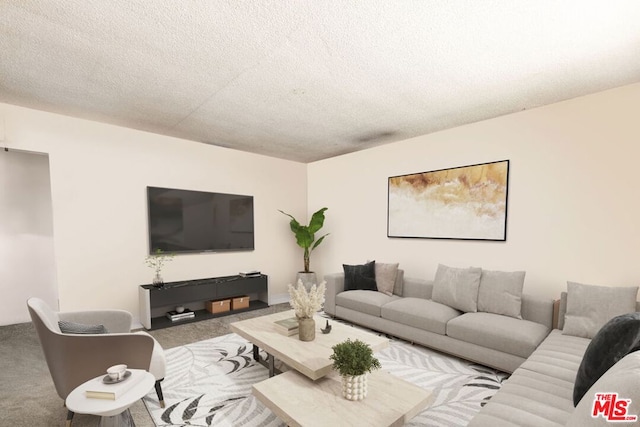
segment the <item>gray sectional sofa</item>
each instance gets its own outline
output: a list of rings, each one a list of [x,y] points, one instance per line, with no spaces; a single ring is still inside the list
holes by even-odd
[[[551,427],[560,426],[581,427],[621,425],[640,425],[640,351],[628,354],[605,373],[589,390],[580,401],[576,408],[573,403],[573,394],[578,370],[591,339],[572,335],[563,334],[563,330],[566,311],[567,293],[563,291],[558,309],[558,325],[533,353],[510,377],[502,387],[470,422],[469,427]],[[612,423],[603,414],[593,417],[593,403],[597,393],[618,393],[620,399],[631,399],[626,412],[629,417],[637,416],[637,421],[619,422]],[[636,303],[635,311],[640,311],[640,303]]]
[[[572,298],[573,306],[568,306],[568,296],[565,291],[558,302],[521,294],[521,319],[492,313],[474,312],[465,313],[432,301],[433,281],[405,278],[402,270],[398,270],[392,295],[370,290],[344,290],[344,273],[338,273],[325,276],[327,286],[325,312],[333,316],[469,360],[507,372],[512,374],[502,387],[470,422],[469,427],[498,427],[599,426],[612,425],[602,405],[599,412],[593,417],[594,398],[598,394],[617,393],[620,399],[628,399],[624,415],[629,420],[617,421],[618,425],[640,425],[640,350],[625,356],[597,380],[575,408],[573,402],[574,386],[579,367],[593,336],[607,319],[596,318],[613,305],[611,300],[621,299],[616,295],[593,295],[586,299],[575,290]],[[634,296],[625,306],[616,308],[622,313],[640,310],[640,305]],[[590,332],[580,331],[586,325]],[[604,316],[609,319],[613,317],[610,312]],[[568,328],[565,323],[572,319]]]

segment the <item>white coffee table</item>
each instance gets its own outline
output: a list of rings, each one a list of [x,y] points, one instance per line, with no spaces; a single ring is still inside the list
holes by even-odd
[[[300,341],[297,335],[289,336],[279,333],[273,322],[295,316],[294,311],[290,310],[236,322],[230,324],[231,330],[253,344],[253,355],[255,360],[264,364],[259,355],[259,349],[263,349],[267,354],[266,365],[269,369],[269,375],[273,376],[275,372],[275,359],[282,361],[289,367],[314,380],[324,377],[332,371],[332,362],[329,358],[333,351],[333,346],[350,338],[352,340],[358,339],[371,346],[374,352],[381,350],[389,346],[389,340],[385,338],[355,327],[331,321],[332,328],[330,334],[323,334],[320,329],[324,327],[327,319],[318,316],[314,317],[316,324],[316,335],[314,340],[308,342]]]
[[[147,371],[135,369],[130,369],[132,376],[142,376],[142,378],[138,383],[115,400],[88,398],[85,396],[85,392],[96,380],[104,377],[104,375],[92,379],[84,383],[77,387],[67,396],[66,403],[67,408],[74,413],[87,414],[102,416],[100,427],[123,426],[131,427],[135,425],[128,408],[138,400],[145,396],[154,387],[155,377]]]

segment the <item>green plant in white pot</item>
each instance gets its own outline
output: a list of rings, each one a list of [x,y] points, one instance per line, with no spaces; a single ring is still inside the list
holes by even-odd
[[[382,367],[379,360],[373,356],[373,352],[370,346],[362,341],[357,339],[353,341],[350,338],[345,341],[337,344],[332,347],[333,353],[330,357],[333,362],[333,367],[340,375],[342,379],[342,393],[345,398],[349,400],[362,400],[367,394],[367,374]]]
[[[297,244],[304,250],[303,254],[304,270],[300,272],[308,275],[313,273],[310,270],[310,255],[313,250],[317,248],[330,233],[325,234],[316,239],[315,234],[323,227],[325,218],[324,212],[329,208],[324,207],[313,214],[308,225],[302,225],[291,215],[281,210],[278,211],[291,218],[290,227],[295,236]],[[311,277],[306,280],[300,277],[305,285],[316,282],[315,277]]]

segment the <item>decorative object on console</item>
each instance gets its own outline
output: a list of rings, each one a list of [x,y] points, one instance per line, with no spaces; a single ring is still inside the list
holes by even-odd
[[[333,353],[330,358],[333,362],[333,368],[342,376],[342,393],[345,398],[349,400],[361,400],[365,398],[367,394],[367,374],[375,369],[382,368],[379,360],[373,356],[373,352],[370,346],[362,341],[348,339],[332,347]]]
[[[242,296],[240,297],[232,298],[231,303],[231,310],[235,310],[244,309],[249,308],[250,296]]]
[[[302,281],[298,281],[297,286],[288,285],[290,297],[290,305],[294,310],[299,323],[299,339],[303,341],[313,341],[315,338],[315,322],[313,317],[323,306],[325,299],[325,286],[326,282],[323,281],[320,285],[313,284],[309,290],[305,287]]]
[[[173,322],[189,319],[195,318],[195,314],[192,310],[183,308],[184,309],[180,312],[176,311],[170,311],[166,313],[167,318]]]
[[[206,308],[210,313],[215,314],[230,311],[231,307],[231,299],[224,299],[226,300],[210,301],[205,303]]]
[[[584,395],[599,378],[611,367],[628,354],[640,350],[640,312],[634,312],[614,317],[604,325],[591,341],[585,352],[577,374],[573,392],[573,398],[574,406],[577,406]]]
[[[328,233],[320,237],[316,240],[315,235],[324,225],[325,216],[324,213],[328,208],[324,207],[314,213],[311,218],[309,225],[302,225],[291,215],[281,210],[278,211],[291,218],[290,225],[291,231],[294,233],[298,246],[304,249],[303,257],[304,265],[304,270],[300,272],[306,275],[312,273],[310,270],[310,255],[313,250],[321,244],[325,237],[329,235]],[[308,285],[303,278],[305,276],[299,276],[297,280],[303,280],[303,283]],[[315,274],[313,275],[314,279],[310,279],[315,283]]]
[[[509,160],[494,162],[391,177],[388,180],[388,214],[387,237],[396,237],[506,241],[506,233]]]
[[[152,284],[157,287],[162,287],[164,283],[161,274],[163,268],[165,263],[171,261],[175,255],[171,253],[164,253],[161,249],[157,249],[154,253],[149,255],[145,258],[145,262],[147,266],[155,270],[155,273]]]

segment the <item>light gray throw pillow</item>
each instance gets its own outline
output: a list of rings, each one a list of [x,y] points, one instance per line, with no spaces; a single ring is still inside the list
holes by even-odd
[[[612,287],[588,285],[572,282],[567,282],[567,307],[564,324],[563,334],[592,339],[605,323],[614,317],[631,312],[635,312],[638,287]]]
[[[103,324],[96,325],[88,325],[67,321],[58,321],[58,325],[62,333],[73,334],[104,334],[109,333]]]
[[[398,271],[399,263],[380,263],[376,262],[375,267],[375,277],[378,291],[390,296],[393,294],[395,284]]]
[[[439,264],[435,276],[432,296],[432,300],[464,312],[477,312],[478,291],[482,270],[481,268],[454,268]]]
[[[509,272],[482,270],[482,274],[480,280],[478,295],[478,311],[504,315],[520,319],[522,319],[521,312],[521,301],[525,275],[524,271]]]

